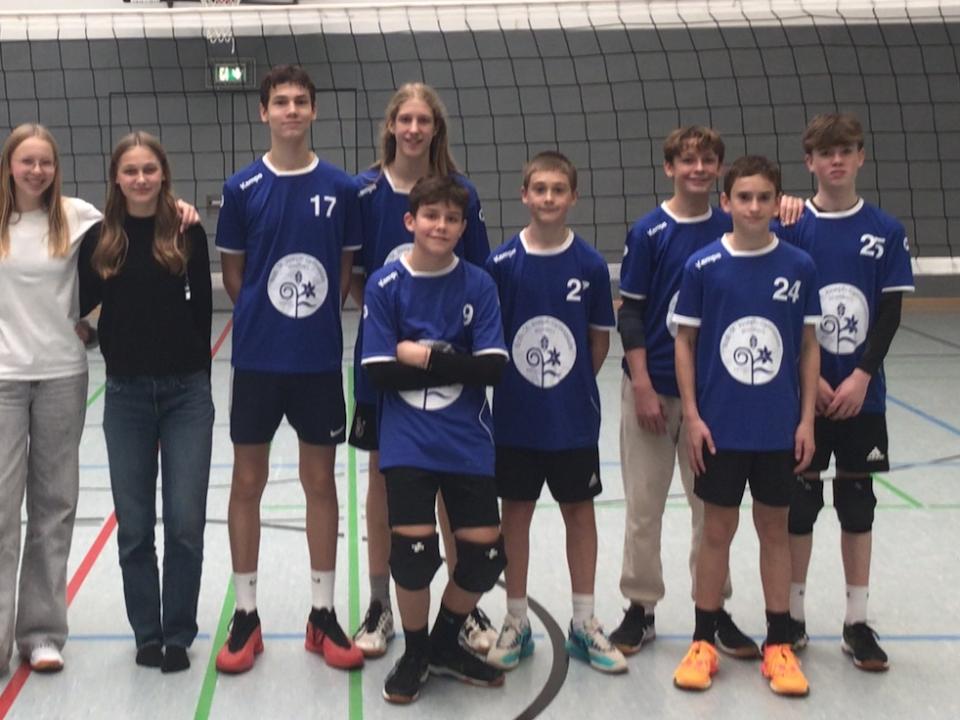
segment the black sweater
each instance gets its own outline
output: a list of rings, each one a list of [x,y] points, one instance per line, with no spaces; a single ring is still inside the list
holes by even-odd
[[[85,315],[102,303],[98,329],[107,375],[120,376],[146,375],[151,376],[180,375],[210,369],[211,355],[212,294],[207,239],[201,224],[193,225],[186,233],[189,255],[186,275],[174,276],[155,260],[152,253],[154,218],[127,218],[124,226],[129,240],[126,259],[118,274],[103,281],[92,267],[91,258],[97,244],[102,224],[95,225],[85,235],[80,249],[79,266],[81,315]]]

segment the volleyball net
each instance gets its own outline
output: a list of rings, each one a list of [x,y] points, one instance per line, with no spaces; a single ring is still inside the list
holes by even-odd
[[[65,190],[100,204],[105,192],[107,156],[117,138],[135,128],[157,133],[170,153],[177,193],[198,205],[212,234],[222,180],[266,150],[269,139],[257,109],[257,83],[269,66],[291,62],[305,66],[318,86],[318,118],[312,129],[313,147],[324,157],[354,173],[374,162],[384,108],[394,89],[405,81],[422,80],[437,88],[449,109],[454,156],[479,189],[492,244],[508,238],[528,221],[518,197],[522,162],[542,149],[559,149],[571,158],[580,171],[580,199],[571,217],[574,228],[617,264],[628,224],[671,195],[672,185],[662,172],[662,139],[677,126],[698,123],[718,128],[726,142],[728,160],[745,153],[764,154],[780,162],[786,191],[809,196],[813,182],[803,163],[800,133],[814,113],[839,110],[857,112],[867,130],[867,161],[858,181],[863,195],[906,223],[920,272],[960,272],[960,4],[954,0],[695,0],[612,2],[430,2],[314,4],[118,2],[110,8],[0,14],[0,133],[26,120],[49,125],[62,146]]]

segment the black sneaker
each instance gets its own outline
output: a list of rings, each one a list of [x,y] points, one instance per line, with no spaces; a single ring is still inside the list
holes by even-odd
[[[809,642],[809,638],[806,632],[805,625],[805,621],[797,620],[790,616],[789,623],[789,641],[794,651],[799,651],[805,648]]]
[[[429,661],[425,655],[413,652],[405,652],[397,662],[386,678],[382,693],[384,698],[389,702],[397,704],[408,704],[413,702],[418,698],[420,690],[430,676]]]
[[[160,668],[163,661],[163,649],[161,643],[156,641],[152,641],[144,644],[137,649],[135,661],[137,665],[154,668]]]
[[[656,635],[654,614],[646,614],[643,606],[632,604],[627,609],[620,625],[608,635],[608,639],[625,655],[631,655],[637,653],[643,645],[655,639]]]
[[[879,672],[888,670],[889,664],[887,655],[880,647],[877,641],[877,633],[868,625],[864,622],[849,625],[844,623],[842,637],[842,650],[852,656],[853,662],[856,667],[866,671]]]
[[[721,608],[718,615],[717,628],[715,637],[717,649],[732,657],[740,659],[757,659],[761,657],[760,649],[754,641],[739,629],[728,612]]]
[[[451,647],[438,648],[436,644],[431,643],[429,662],[429,669],[431,674],[451,677],[472,685],[488,687],[502,686],[504,682],[504,675],[503,671],[488,664],[476,656],[468,649],[457,643]]]

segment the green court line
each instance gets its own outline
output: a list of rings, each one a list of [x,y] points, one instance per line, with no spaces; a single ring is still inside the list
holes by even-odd
[[[360,624],[359,585],[359,518],[357,482],[357,468],[356,449],[348,444],[347,450],[348,456],[347,466],[348,474],[348,543],[349,575],[348,579],[349,591],[349,629],[356,629]],[[354,670],[349,673],[349,699],[348,703],[350,720],[363,720],[363,681],[362,670]],[[351,427],[353,406],[348,400],[353,398],[353,376],[352,367],[347,367],[347,395],[349,407],[346,427]]]
[[[896,486],[879,474],[874,474],[873,476],[874,480],[883,486],[888,490],[906,502],[912,507],[916,509],[923,509],[923,504]]]
[[[98,387],[88,399],[86,403],[86,408],[89,409],[96,400],[104,393],[105,389],[105,382]]]
[[[216,657],[219,649],[226,641],[230,619],[233,614],[235,600],[234,593],[234,588],[231,576],[228,580],[227,590],[224,599],[216,632],[213,639],[207,666],[195,713],[195,720],[206,720],[209,716],[212,706],[213,698],[217,682]]]

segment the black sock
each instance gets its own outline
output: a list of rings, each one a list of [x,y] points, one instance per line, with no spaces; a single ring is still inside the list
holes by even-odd
[[[190,662],[185,648],[181,646],[173,645],[166,646],[161,667],[161,672],[166,673],[177,672],[185,670],[190,667]]]
[[[404,627],[405,645],[406,645],[405,652],[426,655],[429,649],[430,640],[427,628],[424,627],[418,630],[410,630]]]
[[[715,645],[715,637],[720,613],[720,609],[712,610],[705,610],[696,605],[695,610],[695,631],[693,637],[694,642],[701,641],[705,641]]]
[[[765,645],[771,645],[786,644],[790,643],[790,616],[788,611],[777,613],[766,610],[767,626],[767,634]]]
[[[455,647],[458,643],[458,636],[461,628],[467,617],[466,613],[462,615],[454,613],[442,603],[430,636],[430,642],[432,646],[442,649]]]
[[[162,645],[158,642],[148,642],[137,649],[136,658],[136,664],[145,667],[161,667],[163,660],[163,654]]]

